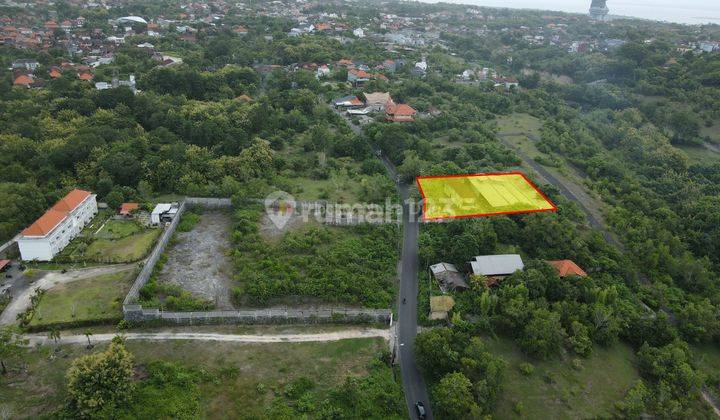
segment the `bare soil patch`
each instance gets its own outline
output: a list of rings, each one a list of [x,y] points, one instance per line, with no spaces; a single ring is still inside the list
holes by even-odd
[[[167,251],[168,259],[158,277],[158,281],[176,284],[200,298],[212,300],[218,309],[233,309],[230,296],[232,265],[230,260],[232,220],[230,213],[217,210],[206,210],[201,216],[200,220],[190,232],[177,232],[176,243]]]

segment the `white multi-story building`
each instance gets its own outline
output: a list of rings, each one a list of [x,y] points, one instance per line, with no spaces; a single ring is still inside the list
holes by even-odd
[[[31,225],[23,231],[18,241],[17,240],[22,260],[50,261],[74,238],[78,236],[87,223],[89,223],[97,212],[96,195],[86,191],[75,189],[69,193]]]

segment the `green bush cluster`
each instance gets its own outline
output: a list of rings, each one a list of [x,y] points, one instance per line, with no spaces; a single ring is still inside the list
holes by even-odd
[[[391,306],[394,300],[394,280],[396,272],[398,228],[393,225],[372,226],[368,225],[338,228],[322,226],[305,227],[286,232],[277,243],[264,240],[258,232],[257,225],[261,214],[258,208],[240,208],[235,215],[235,231],[233,236],[237,249],[233,256],[237,272],[235,276],[241,285],[233,290],[233,297],[238,304],[264,305],[273,299],[291,296],[316,298],[335,303],[360,305],[373,308],[386,308]]]

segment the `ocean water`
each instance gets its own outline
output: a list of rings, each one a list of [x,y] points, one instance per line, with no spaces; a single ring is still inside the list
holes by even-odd
[[[616,15],[687,24],[704,24],[711,23],[720,24],[720,0],[686,0],[682,1],[672,0],[608,0],[607,4],[611,15]],[[446,2],[460,4],[470,4],[479,6],[553,10],[574,13],[587,13],[592,0],[544,0],[540,1],[534,0],[442,0]],[[420,0],[425,2],[436,3],[438,0]]]

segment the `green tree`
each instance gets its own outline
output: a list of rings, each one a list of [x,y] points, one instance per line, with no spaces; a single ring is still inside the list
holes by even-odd
[[[20,334],[20,331],[16,328],[7,326],[9,327],[0,327],[0,365],[3,374],[7,374],[6,360],[17,357],[23,354],[23,346],[27,345],[28,340],[23,338]]]
[[[74,360],[67,374],[67,385],[69,397],[69,407],[77,416],[85,418],[98,416],[102,413],[109,415],[117,408],[130,401],[134,387],[133,382],[133,375],[134,371],[132,355],[127,351],[121,338],[116,336],[104,352],[88,355]]]
[[[529,354],[541,358],[546,359],[555,354],[561,349],[566,334],[560,322],[560,314],[541,308],[534,311],[529,322],[525,327],[520,342],[521,349]]]
[[[474,400],[472,390],[472,384],[466,376],[459,372],[455,372],[445,375],[435,387],[433,391],[433,406],[435,413],[438,418],[453,419],[468,419],[479,418],[481,414],[480,408]]]
[[[587,357],[592,353],[592,342],[589,335],[589,331],[587,327],[578,321],[573,321],[571,326],[572,334],[569,338],[569,342],[573,351],[580,356]]]
[[[423,332],[417,335],[414,343],[416,359],[420,368],[427,377],[437,379],[450,372],[456,369],[459,359],[459,353],[452,348],[451,343],[453,332],[447,328],[438,328]]]

